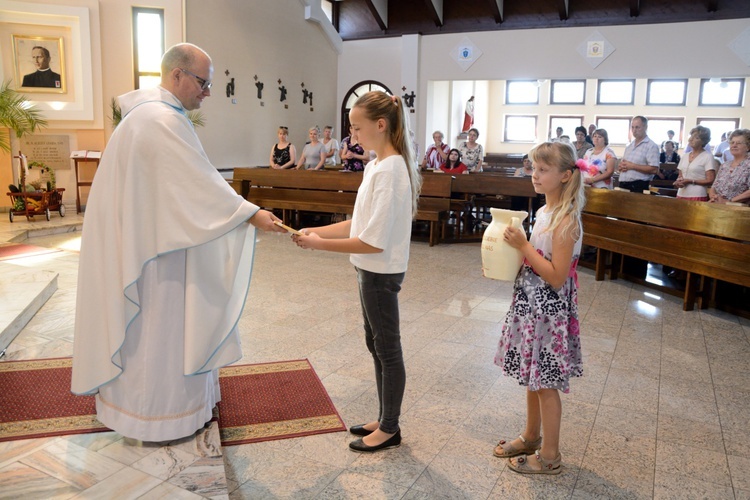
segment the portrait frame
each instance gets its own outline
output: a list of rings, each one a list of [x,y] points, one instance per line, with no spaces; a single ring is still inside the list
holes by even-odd
[[[15,78],[17,84],[16,89],[20,92],[62,94],[67,93],[65,62],[65,54],[63,44],[63,36],[37,36],[13,34],[12,41]],[[50,52],[50,70],[60,75],[59,86],[24,86],[24,77],[37,71],[31,56],[33,47],[43,47]]]

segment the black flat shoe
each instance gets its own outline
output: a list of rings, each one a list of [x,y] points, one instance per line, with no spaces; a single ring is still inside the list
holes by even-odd
[[[367,424],[363,424],[361,425],[356,425],[349,428],[349,432],[352,434],[365,437],[375,431],[366,430],[363,426]]]
[[[400,430],[390,438],[379,445],[371,446],[364,444],[361,438],[354,441],[349,444],[349,447],[352,451],[369,453],[400,446],[401,440]]]

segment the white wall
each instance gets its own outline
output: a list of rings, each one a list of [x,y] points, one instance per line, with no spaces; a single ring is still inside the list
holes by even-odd
[[[253,0],[248,2],[228,0],[186,0],[186,24],[187,40],[204,48],[212,57],[215,69],[212,97],[204,102],[202,109],[207,121],[206,126],[197,130],[208,156],[217,168],[229,168],[239,166],[268,165],[270,151],[277,139],[276,132],[279,125],[289,126],[291,140],[300,155],[309,127],[331,125],[337,128],[336,115],[337,104],[336,83],[338,56],[317,24],[305,21],[303,4],[297,0]],[[301,102],[303,98],[301,83],[313,93],[313,111]],[[231,77],[235,78],[235,104],[226,96],[225,87]],[[257,97],[254,75],[264,84],[261,101]],[[280,102],[279,78],[288,91],[285,103]],[[340,130],[334,133],[340,139]]]
[[[402,79],[401,75],[402,61],[402,38],[386,38],[375,41],[371,40],[350,41],[343,44],[343,52],[338,59],[337,100],[338,105],[336,124],[340,123],[340,106],[347,92],[361,82],[367,80],[375,80],[381,83],[391,90],[395,95],[401,95]],[[419,106],[420,91],[416,90],[415,108]]]
[[[494,89],[502,86],[488,84],[494,80],[517,79],[589,78],[587,102],[595,102],[595,85],[590,84],[599,78],[652,78],[749,77],[750,69],[742,60],[728,49],[727,45],[748,27],[748,19],[652,25],[569,28],[500,31],[422,36],[420,41],[419,86],[416,100],[417,136],[425,146],[435,128],[459,129],[465,101],[471,95],[466,88],[485,82],[488,94],[484,102],[477,98],[475,122],[482,133],[480,140],[490,152],[521,152],[528,149],[528,145],[514,145],[502,143],[502,113],[507,112],[515,113],[522,108],[514,107],[508,112]],[[378,80],[400,90],[399,73],[399,39],[344,41],[344,51],[339,64],[339,94],[340,100],[354,83],[366,79]],[[617,107],[586,106],[584,122],[591,123],[597,114],[608,115],[663,114],[675,117],[675,108],[665,109],[644,106],[646,88],[639,88],[635,106]],[[597,30],[616,48],[612,55],[596,68],[592,68],[577,52],[578,46]],[[451,58],[450,52],[466,37],[484,53],[465,73]],[[431,82],[451,82],[454,89],[448,102],[431,98],[429,90],[444,87]],[[547,107],[541,111],[539,135],[543,137],[548,135],[546,114],[568,114],[564,106]],[[682,108],[687,128],[696,116],[727,116],[716,110],[692,109]],[[741,115],[743,127],[750,124],[750,115],[746,107],[730,112]],[[443,119],[447,111],[451,122],[447,128]],[[447,110],[434,108],[447,105]],[[480,124],[485,115],[486,123]]]

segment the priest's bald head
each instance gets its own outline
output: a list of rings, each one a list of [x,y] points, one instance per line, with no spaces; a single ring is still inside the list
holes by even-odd
[[[214,70],[210,56],[204,51],[195,45],[187,43],[182,43],[173,46],[165,52],[161,62],[162,86],[176,96],[187,110],[199,109],[203,100],[210,95]]]

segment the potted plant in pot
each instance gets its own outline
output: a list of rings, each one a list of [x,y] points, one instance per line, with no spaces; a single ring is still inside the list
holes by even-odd
[[[110,110],[111,114],[110,119],[112,123],[113,130],[115,129],[122,119],[122,111],[117,98],[112,97],[110,103]],[[205,125],[205,118],[202,112],[198,110],[192,110],[187,113],[188,118],[192,122],[194,127],[201,127]]]

